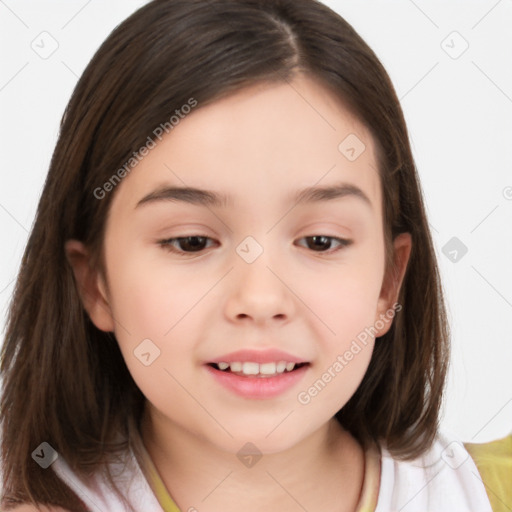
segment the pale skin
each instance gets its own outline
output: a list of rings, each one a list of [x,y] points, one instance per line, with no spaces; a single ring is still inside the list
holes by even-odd
[[[359,443],[332,418],[354,393],[368,368],[375,340],[370,341],[306,406],[297,400],[298,393],[308,389],[343,354],[361,331],[375,324],[396,302],[411,250],[410,234],[402,234],[394,240],[395,273],[385,273],[382,201],[374,144],[368,130],[318,83],[298,75],[291,83],[254,86],[202,108],[200,104],[136,166],[115,189],[104,238],[106,278],[89,264],[89,252],[79,240],[67,241],[66,251],[80,289],[84,306],[97,328],[114,332],[131,374],[148,401],[142,429],[142,439],[167,488],[183,512],[193,507],[199,512],[327,510],[343,512],[354,511],[360,495],[364,469],[364,453]],[[275,398],[258,400],[237,396],[214,381],[205,369],[206,361],[242,348],[278,348],[310,362],[301,383]],[[230,196],[226,205],[202,205],[173,200],[138,202],[160,186],[195,187]],[[329,186],[341,183],[359,188],[370,202],[352,194],[327,200],[298,204],[290,198],[302,188]],[[187,236],[208,236],[204,250],[179,256],[158,241]],[[160,356],[146,367],[133,353],[143,339],[150,339],[160,350]],[[352,162],[337,147],[350,134],[355,134],[367,148]],[[245,467],[235,455],[246,442],[252,442],[264,456],[251,468]],[[235,250],[248,235],[255,239],[264,252],[249,264]],[[329,236],[322,251],[310,241],[313,236]],[[375,334],[382,337],[391,325],[390,320]],[[350,245],[341,246],[337,239],[351,240]],[[176,251],[184,247],[174,240]]]

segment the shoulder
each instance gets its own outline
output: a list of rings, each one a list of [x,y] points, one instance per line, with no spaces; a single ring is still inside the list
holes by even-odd
[[[512,510],[512,432],[509,435],[497,440],[484,443],[464,443],[465,448],[469,453],[478,468],[479,474],[484,484],[489,491],[488,495],[494,511],[508,510]]]
[[[111,512],[125,510],[137,510],[137,512],[163,512],[161,507],[135,455],[131,449],[127,449],[124,453],[120,454],[104,467],[100,468],[86,480],[70,468],[66,461],[61,457],[57,458],[51,467],[56,474],[82,501],[84,506],[92,510],[98,510]],[[107,468],[112,477],[114,486],[105,478]],[[40,512],[68,512],[56,509]]]
[[[484,466],[502,469],[508,468],[512,468],[512,432],[510,434],[502,438],[488,442],[482,443],[463,443],[466,449],[477,463],[480,466]]]
[[[493,512],[484,483],[479,476],[478,469],[464,445],[456,436],[446,432],[439,432],[430,448],[414,460],[404,460],[393,457],[386,447],[382,447],[381,470],[381,481],[377,512],[384,510],[400,510],[404,512],[414,512],[424,510],[456,510],[462,512]]]

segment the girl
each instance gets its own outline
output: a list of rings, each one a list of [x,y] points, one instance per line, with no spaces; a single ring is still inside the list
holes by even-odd
[[[132,15],[109,36],[83,74],[68,105],[11,304],[1,363],[3,386],[1,406],[3,487],[2,504],[4,510],[137,511],[327,510],[332,511],[489,511],[511,506],[510,488],[498,462],[484,462],[491,448],[510,465],[512,437],[483,448],[466,446],[437,431],[448,354],[448,327],[433,246],[402,112],[391,82],[373,52],[341,17],[315,0],[154,0]]]

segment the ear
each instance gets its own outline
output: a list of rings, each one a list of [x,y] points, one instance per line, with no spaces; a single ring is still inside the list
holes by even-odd
[[[91,266],[91,260],[90,253],[83,243],[77,240],[68,240],[65,244],[65,251],[68,262],[72,268],[79,293],[84,307],[95,326],[99,329],[106,332],[114,331],[114,322],[107,294],[107,288],[99,271]]]
[[[397,301],[409,259],[412,247],[412,239],[410,233],[401,233],[395,239],[393,243],[394,249],[394,267],[387,270],[386,274],[384,277],[380,295],[378,301],[378,305],[375,320],[376,327],[383,324],[385,326],[377,330],[376,338],[387,333],[391,326],[394,315],[394,306]]]

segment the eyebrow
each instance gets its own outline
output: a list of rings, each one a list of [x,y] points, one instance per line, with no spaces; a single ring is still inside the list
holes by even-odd
[[[205,206],[214,206],[218,207],[227,205],[230,199],[226,196],[215,192],[197,188],[189,187],[184,187],[162,186],[145,196],[137,203],[136,208],[144,204],[162,201],[176,201]]]
[[[136,208],[145,204],[166,201],[174,201],[187,203],[201,206],[224,207],[228,205],[230,201],[229,196],[216,192],[197,188],[189,187],[162,186],[148,194],[138,201]],[[310,187],[297,191],[290,197],[290,201],[299,204],[313,203],[332,200],[347,197],[355,197],[363,201],[367,206],[372,207],[371,199],[358,187],[352,184],[338,183],[333,185],[321,187]]]

